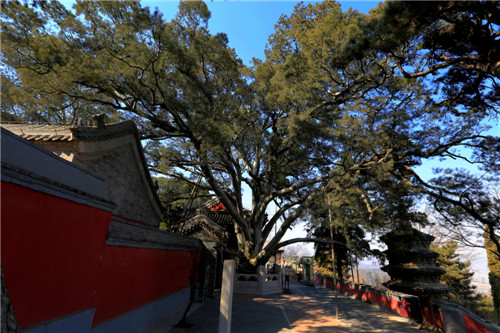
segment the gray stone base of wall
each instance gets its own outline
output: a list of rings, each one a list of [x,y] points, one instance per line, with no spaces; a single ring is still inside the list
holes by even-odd
[[[147,332],[151,333],[160,331],[151,330],[157,325],[161,324],[163,328],[173,322],[172,326],[180,320],[187,305],[189,300],[190,288],[186,288],[182,290],[140,307],[103,323],[95,327],[91,328],[94,313],[94,309],[88,309],[33,326],[22,330],[23,333],[39,333],[62,332],[89,333],[129,332],[133,333],[142,332]]]
[[[140,332],[142,333],[164,333],[175,326],[182,318],[185,311],[188,305],[186,304],[174,312],[167,315],[157,322]],[[192,305],[188,315],[196,311],[199,307],[204,304],[197,302]]]

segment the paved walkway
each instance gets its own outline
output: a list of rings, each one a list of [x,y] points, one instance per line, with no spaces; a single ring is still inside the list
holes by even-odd
[[[339,309],[339,320],[335,319],[334,291],[320,287],[307,287],[297,283],[291,283],[292,294],[285,294],[266,297],[259,297],[248,295],[234,295],[233,302],[232,333],[323,333],[369,332],[386,333],[416,333],[420,331],[406,319],[373,305],[360,301],[339,293],[338,297]],[[188,316],[188,322],[192,324],[192,328],[182,328],[168,327],[158,328],[158,332],[181,333],[185,332],[214,333],[218,331],[219,299],[208,299],[204,304]]]

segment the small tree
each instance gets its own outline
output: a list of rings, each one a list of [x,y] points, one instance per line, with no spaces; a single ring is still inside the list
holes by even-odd
[[[453,289],[448,296],[451,302],[455,303],[474,310],[477,306],[478,298],[475,294],[475,287],[471,284],[474,273],[470,271],[470,261],[462,261],[457,252],[458,245],[455,241],[451,241],[441,246],[431,245],[431,249],[439,253],[439,256],[437,262],[441,268],[445,270],[440,282]]]
[[[210,195],[207,190],[203,188],[201,189],[196,185],[189,184],[183,181],[178,180],[174,178],[157,177],[153,179],[157,187],[158,196],[162,204],[170,211],[182,211],[187,208],[198,207],[208,200],[214,196]]]
[[[493,305],[495,314],[495,318],[498,323],[500,320],[500,260],[497,255],[493,254],[497,251],[497,247],[495,245],[488,236],[486,232],[485,239],[485,246],[487,254],[488,261],[489,275],[489,282],[491,286],[491,292],[493,300]]]
[[[343,279],[345,275],[349,273],[350,255],[349,249],[344,245],[338,244],[341,243],[346,244],[346,238],[343,234],[343,230],[336,229],[333,234],[333,240],[339,243],[334,243],[335,251],[336,274],[338,278]],[[332,271],[332,265],[331,244],[325,243],[315,243],[315,260],[319,266],[325,268],[330,272]],[[330,240],[330,229],[322,227],[317,229],[313,232],[313,236],[321,239]]]

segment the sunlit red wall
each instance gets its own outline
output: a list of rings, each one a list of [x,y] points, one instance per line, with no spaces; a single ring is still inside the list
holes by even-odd
[[[95,308],[92,327],[189,286],[193,260],[197,260],[197,254],[182,250],[166,250],[130,247],[105,246],[106,237],[112,216],[110,212],[91,207],[8,183],[2,182],[1,191],[2,204],[1,211],[1,255],[4,275],[20,328],[24,328],[89,308]]]
[[[478,323],[474,320],[464,314],[463,316],[466,328],[466,332],[469,333],[491,333],[491,331]]]
[[[396,312],[400,315],[407,318],[416,319],[415,313],[416,309],[412,309],[409,303],[404,300],[400,301],[372,292],[368,287],[365,291],[358,288],[359,287],[342,283],[343,282],[337,281],[337,290],[356,296],[356,298],[368,301],[390,309]],[[478,322],[464,314],[463,316],[464,322],[463,331],[469,333],[488,333],[492,331],[482,325]],[[423,314],[429,323],[435,323],[442,328],[445,326],[442,313],[436,309],[434,309],[434,315],[428,307],[423,306]],[[316,283],[318,283],[330,288],[333,288],[333,279],[328,279],[320,275],[315,275],[314,279]]]
[[[99,265],[99,259],[103,250],[111,216],[109,212],[76,203],[9,183],[2,182],[1,187],[1,256],[5,280],[20,328],[26,327],[84,309],[89,307],[95,286]]]
[[[407,318],[411,318],[412,317],[408,310],[409,310],[409,307],[401,301],[375,293],[370,290],[363,290],[347,284],[342,283],[340,280],[337,280],[337,289],[342,292],[347,293],[354,296],[359,299],[380,305],[396,312],[400,315]],[[320,277],[319,275],[315,275],[315,282],[322,284],[330,288],[333,288],[333,280]]]

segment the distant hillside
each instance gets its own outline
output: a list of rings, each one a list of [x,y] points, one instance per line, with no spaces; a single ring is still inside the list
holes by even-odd
[[[371,285],[377,287],[383,287],[382,283],[388,281],[389,277],[387,273],[383,272],[380,268],[374,265],[364,264],[360,266],[359,270],[360,278],[360,283]],[[489,283],[488,276],[488,272],[481,272],[475,271],[472,283],[475,286],[478,293],[490,296],[491,292],[491,287]],[[357,277],[356,280],[357,283]]]
[[[363,268],[359,268],[360,279],[360,283],[361,283],[369,285],[380,288],[385,288],[382,283],[383,283],[389,280],[389,278],[388,274],[384,272],[377,267],[367,268],[369,267]]]
[[[476,286],[476,289],[478,293],[483,294],[489,296],[491,295],[491,287],[489,283],[488,274],[488,272],[480,272],[476,271],[475,270],[473,279],[472,284]]]

